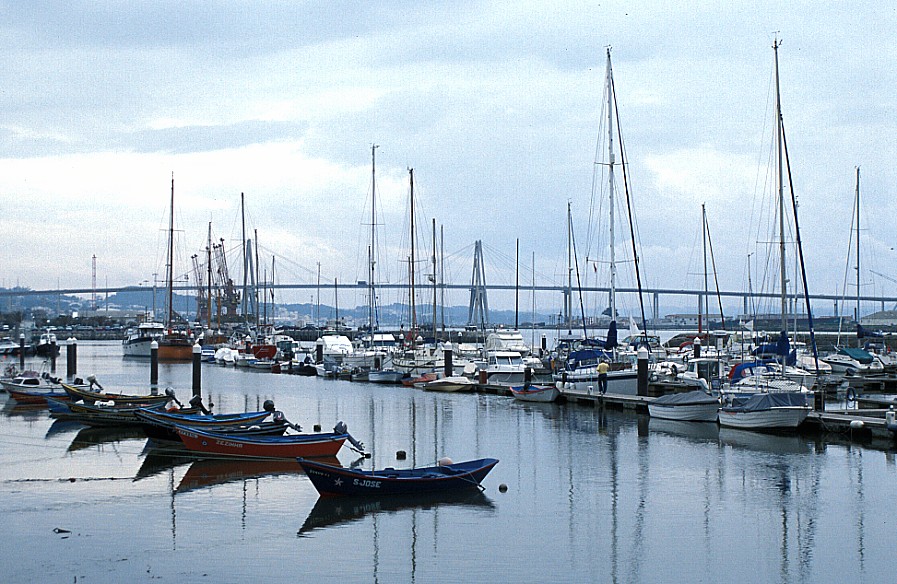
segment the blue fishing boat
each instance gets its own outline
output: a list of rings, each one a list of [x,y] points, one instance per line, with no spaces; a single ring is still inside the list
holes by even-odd
[[[492,458],[487,458],[457,463],[448,462],[437,466],[406,469],[388,468],[368,471],[337,467],[299,458],[299,463],[321,496],[342,495],[372,495],[377,496],[460,491],[471,489],[482,488],[480,483],[499,461]]]

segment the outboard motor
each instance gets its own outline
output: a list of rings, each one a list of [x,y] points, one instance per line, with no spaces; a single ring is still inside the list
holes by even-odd
[[[274,412],[275,410],[275,406],[273,401],[269,399],[266,399],[263,403],[263,410],[269,412]]]
[[[364,447],[363,443],[358,441],[348,433],[347,426],[343,421],[339,421],[334,428],[334,433],[347,435],[347,440],[361,453],[367,456],[364,452]]]
[[[92,389],[95,385],[101,391],[103,391],[103,388],[96,378],[95,375],[90,375],[87,377],[87,381]]]
[[[201,396],[195,395],[189,400],[189,404],[191,407],[198,408],[205,415],[209,415],[210,411],[206,408],[202,402]],[[168,390],[166,390],[167,395]]]

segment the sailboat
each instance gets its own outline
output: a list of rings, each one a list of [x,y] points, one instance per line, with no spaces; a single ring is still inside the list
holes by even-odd
[[[750,376],[732,385],[729,392],[723,395],[725,403],[719,412],[719,423],[723,426],[756,429],[797,428],[811,412],[810,400],[811,394],[799,383],[780,374]],[[779,88],[778,61],[778,48],[780,44],[777,38],[772,46],[775,52],[777,179],[779,226],[779,238],[782,332],[780,338],[783,369],[785,365],[784,355],[789,353],[787,333],[787,298],[785,264],[783,155],[787,156],[786,149]],[[815,357],[815,339],[806,281],[797,215],[796,204],[794,210],[795,230],[800,258],[810,330],[810,337]]]
[[[604,163],[608,169],[608,179],[610,222],[610,325],[605,340],[590,339],[587,335],[580,341],[571,341],[572,349],[567,356],[562,369],[554,373],[555,381],[562,393],[590,393],[599,391],[599,369],[608,368],[606,394],[629,395],[636,395],[638,390],[637,373],[630,362],[616,361],[617,337],[616,312],[616,266],[613,230],[616,155],[620,155],[620,165],[623,170],[625,180],[625,165],[622,144],[619,145],[619,153],[615,151],[614,126],[616,107],[610,49],[607,48],[606,80],[608,148],[608,160]],[[575,256],[571,235],[570,256]],[[568,204],[568,225],[570,213]],[[583,314],[583,325],[585,328],[585,319]]]
[[[884,363],[886,359],[891,366],[892,358],[888,355],[875,355],[864,348],[838,346],[836,351],[823,357],[823,361],[829,365],[833,372],[841,374],[860,375],[880,374],[884,372]],[[856,252],[856,308],[855,321],[857,325],[857,332],[858,342],[866,333],[859,323],[860,316],[861,294],[860,247],[860,170],[857,166],[856,171],[855,204]]]
[[[174,179],[172,173],[169,221],[168,255],[166,284],[167,288],[167,311],[165,323],[165,331],[158,341],[158,360],[170,362],[177,361],[192,361],[193,342],[187,337],[187,331],[174,329],[173,288],[174,236]]]
[[[407,343],[406,348],[394,357],[393,361],[395,369],[412,378],[420,377],[428,373],[441,370],[444,365],[444,358],[432,347],[422,347],[418,340],[419,331],[418,327],[415,296],[415,274],[416,270],[415,243],[415,219],[414,178],[413,169],[409,169],[410,215],[410,247],[409,270],[409,302],[411,317],[411,324],[410,329],[405,335],[402,341]]]
[[[377,324],[376,257],[376,150],[379,146],[372,143],[371,150],[372,163],[371,200],[371,237],[368,252],[368,338],[363,340],[363,346],[355,347],[353,351],[343,357],[343,366],[348,367],[358,373],[353,374],[353,380],[358,375],[366,377],[368,381],[376,383],[397,383],[404,375],[392,368],[392,354],[377,341],[385,341],[390,344],[386,339],[386,333],[379,335],[375,332],[378,328]]]

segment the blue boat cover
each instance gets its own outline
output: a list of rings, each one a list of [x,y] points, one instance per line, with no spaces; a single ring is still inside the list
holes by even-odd
[[[841,348],[838,353],[848,356],[865,365],[871,364],[874,359],[872,355],[866,351],[858,348]]]
[[[653,403],[656,405],[695,405],[715,403],[719,403],[719,400],[706,392],[701,390],[695,390],[687,392],[668,394],[657,398]]]
[[[727,411],[746,412],[763,411],[771,409],[772,407],[807,406],[807,398],[806,394],[795,392],[783,392],[781,393],[760,393],[745,397],[736,397],[731,406],[722,407]]]

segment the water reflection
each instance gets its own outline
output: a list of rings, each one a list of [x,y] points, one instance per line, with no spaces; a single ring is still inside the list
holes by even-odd
[[[368,515],[376,516],[414,509],[429,510],[434,511],[451,507],[462,506],[492,510],[495,506],[491,499],[478,490],[458,493],[417,494],[404,496],[365,497],[320,497],[317,501],[298,532],[300,536],[314,530],[347,523],[361,519]]]
[[[190,466],[175,489],[175,493],[182,493],[223,484],[264,477],[291,474],[304,474],[297,461],[293,459],[261,460],[222,459],[195,460]],[[326,464],[340,465],[339,460],[335,457],[319,459]]]
[[[67,449],[68,452],[73,452],[93,447],[100,447],[117,443],[128,440],[146,440],[146,436],[141,427],[129,426],[109,426],[105,427],[82,427],[78,432]]]

